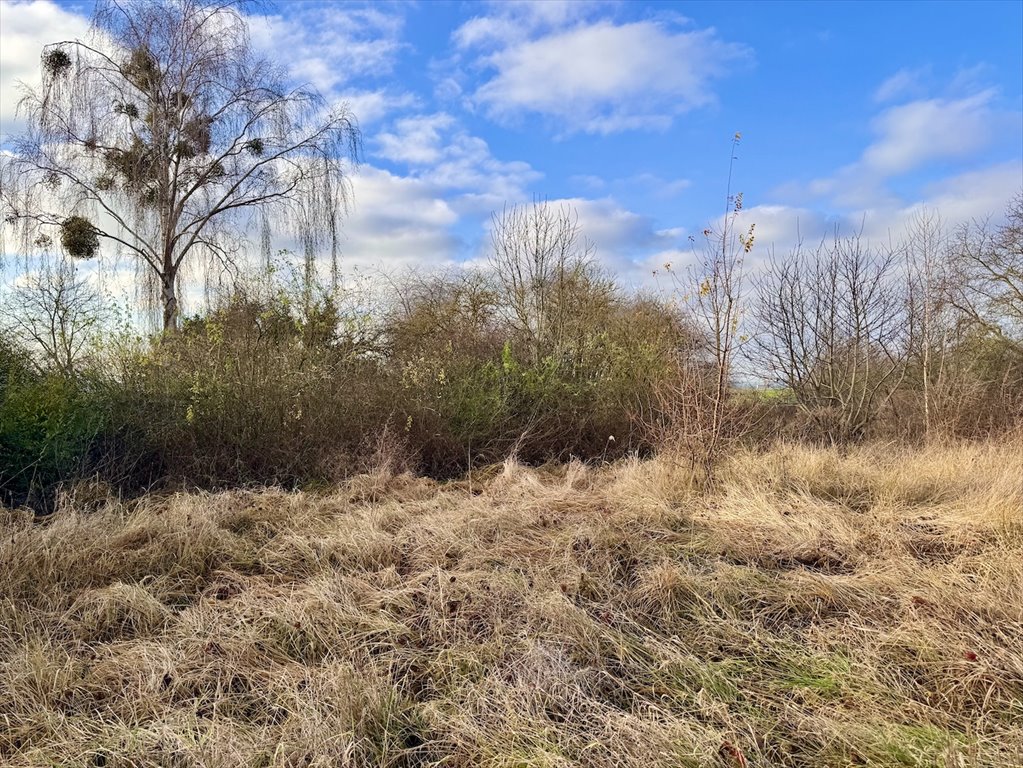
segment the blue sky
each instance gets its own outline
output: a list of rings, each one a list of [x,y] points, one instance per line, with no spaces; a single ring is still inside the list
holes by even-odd
[[[812,238],[836,227],[887,240],[920,207],[937,208],[948,223],[1000,212],[1023,184],[1023,2],[847,3],[467,2],[349,3],[280,0],[252,18],[253,41],[300,80],[316,85],[329,99],[349,100],[363,128],[365,154],[355,186],[355,206],[345,226],[347,263],[368,269],[442,265],[484,256],[490,211],[539,196],[572,204],[599,257],[628,285],[645,284],[656,265],[684,260],[689,233],[698,233],[723,212],[731,136],[742,133],[732,190],[744,192],[746,220],[757,224],[759,250],[789,248],[799,233]],[[42,43],[83,33],[90,4],[0,0],[0,132],[15,132],[13,80],[35,78]]]

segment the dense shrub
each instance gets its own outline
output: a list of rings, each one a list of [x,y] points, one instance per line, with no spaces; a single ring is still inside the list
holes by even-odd
[[[387,404],[378,385],[378,364],[340,330],[336,309],[330,302],[321,302],[300,313],[288,302],[277,299],[261,301],[239,292],[210,314],[188,320],[179,333],[161,340],[151,352],[128,368],[121,384],[125,418],[134,424],[162,458],[165,475],[173,481],[209,487],[251,483],[292,485],[328,481],[359,465],[359,456],[387,420]]]
[[[508,306],[499,290],[492,288],[482,274],[430,279],[404,287],[402,299],[386,325],[388,367],[399,384],[405,430],[424,470],[440,476],[465,470],[470,463],[492,462],[514,452],[521,460],[536,463],[575,456],[586,459],[608,458],[649,446],[640,429],[640,416],[649,405],[656,385],[670,367],[678,321],[667,307],[650,299],[628,298],[604,282],[577,281],[564,296],[574,305],[558,335],[558,345],[538,350],[535,339],[509,319]]]
[[[928,421],[935,435],[973,439],[1006,432],[1023,425],[1023,354],[997,336],[979,331],[974,326],[954,340],[931,365],[927,400],[931,413],[924,414],[925,405],[922,364],[910,365],[904,385],[897,391],[874,431],[875,436],[917,439],[925,436]]]
[[[532,464],[568,458],[606,459],[651,447],[640,423],[677,350],[678,317],[657,301],[626,296],[604,280],[578,280],[561,288],[559,300],[570,304],[551,347],[541,347],[510,319],[507,300],[483,273],[462,273],[408,281],[388,312],[369,322],[325,293],[298,293],[280,285],[268,291],[266,285],[237,290],[210,312],[187,320],[179,331],[120,351],[103,367],[72,377],[35,373],[13,347],[6,346],[2,432],[5,499],[18,504],[40,494],[51,498],[58,485],[83,476],[96,476],[130,494],[157,484],[208,487],[273,483],[290,487],[330,483],[387,459],[436,477],[448,477],[513,454]]]
[[[88,474],[91,454],[109,425],[110,410],[101,384],[87,377],[68,378],[52,373],[40,373],[29,367],[27,356],[9,343],[0,342],[0,503],[11,505],[29,504],[41,512],[52,511],[55,489],[63,483]]]

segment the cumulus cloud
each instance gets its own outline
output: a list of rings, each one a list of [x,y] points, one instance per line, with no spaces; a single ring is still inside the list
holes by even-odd
[[[502,161],[493,156],[486,141],[479,137],[460,132],[454,136],[445,147],[441,161],[423,173],[422,177],[444,188],[464,191],[463,199],[454,201],[465,211],[487,212],[499,207],[506,202],[520,200],[527,196],[526,189],[530,183],[541,178],[542,174],[523,161]]]
[[[465,251],[464,243],[457,231],[461,218],[438,189],[423,181],[394,174],[366,163],[353,178],[353,203],[341,226],[340,263],[342,272],[350,277],[357,274],[371,279],[413,267],[429,270],[455,263]],[[279,233],[271,244],[273,252],[282,249],[300,254],[302,246],[291,234]],[[319,253],[318,264],[321,276],[329,274],[330,262],[327,253]]]
[[[250,16],[250,36],[255,47],[274,59],[280,59],[282,52],[286,52],[290,75],[298,81],[310,83],[322,93],[332,95],[355,78],[389,76],[404,46],[401,39],[405,16],[373,8],[334,4],[288,3],[288,15]]]
[[[0,137],[19,131],[24,127],[15,115],[19,96],[16,85],[19,80],[31,86],[40,83],[40,55],[44,45],[63,40],[83,38],[88,28],[88,18],[63,8],[50,0],[32,0],[28,2],[5,0],[0,3],[0,111]]]
[[[564,204],[571,207],[577,214],[582,232],[592,241],[597,250],[604,253],[603,257],[612,262],[631,261],[633,255],[654,248],[662,248],[677,242],[678,230],[661,231],[652,218],[624,208],[612,198],[595,199],[569,198],[551,204]]]
[[[376,154],[388,160],[417,166],[437,163],[443,154],[442,136],[455,126],[456,120],[449,114],[443,113],[402,118],[396,121],[391,131],[383,132],[376,136]]]
[[[460,210],[457,199],[447,199],[443,190],[424,180],[396,175],[368,165],[355,180],[355,208],[344,224],[343,269],[375,273],[389,273],[409,267],[430,269],[459,264],[480,264],[486,260],[489,241],[490,219],[476,217]],[[626,208],[612,198],[562,198],[548,201],[552,207],[567,207],[576,215],[581,235],[594,249],[594,256],[624,288],[654,288],[653,270],[668,261],[678,264],[688,259],[685,230],[681,228],[661,228],[656,220]]]
[[[507,201],[514,202],[524,198],[529,184],[542,176],[524,161],[503,161],[494,157],[486,141],[465,131],[451,114],[441,113],[403,118],[396,120],[391,130],[379,134],[375,141],[375,154],[387,160],[408,166],[413,177],[441,189],[456,193],[453,204],[464,212],[485,212],[501,206]]]
[[[564,10],[550,10],[551,18],[531,16],[525,23],[519,15],[509,14],[476,18],[459,28],[453,36],[457,46],[477,52],[476,65],[490,75],[472,94],[472,102],[493,119],[510,122],[527,114],[538,114],[552,120],[564,132],[610,133],[639,128],[665,129],[677,115],[715,102],[713,82],[752,58],[748,48],[724,41],[713,28],[701,30],[681,29],[667,22],[649,20],[618,24],[606,19],[577,21],[579,10],[571,4]]]
[[[458,221],[458,215],[435,187],[421,180],[399,176],[373,166],[364,166],[353,180],[355,205],[344,225],[343,260],[347,270],[354,267],[370,270],[387,270],[414,265],[430,267],[443,265],[457,258],[461,245],[460,239],[451,232]]]

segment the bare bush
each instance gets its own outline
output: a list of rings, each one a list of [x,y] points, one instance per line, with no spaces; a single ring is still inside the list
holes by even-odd
[[[881,407],[898,387],[905,373],[908,326],[906,316],[906,281],[899,266],[900,252],[893,248],[870,248],[857,237],[835,239],[807,252],[798,246],[787,258],[772,259],[757,289],[758,334],[755,341],[757,359],[776,382],[790,390],[798,405],[825,435],[838,441],[864,437]]]

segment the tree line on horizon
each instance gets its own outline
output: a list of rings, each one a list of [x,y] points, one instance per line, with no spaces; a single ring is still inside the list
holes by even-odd
[[[237,5],[193,0],[98,2],[89,39],[54,43],[42,51],[42,88],[22,93],[29,128],[0,166],[0,210],[20,251],[52,254],[47,268],[27,275],[5,299],[0,332],[0,501],[51,510],[60,491],[88,479],[129,494],[168,484],[214,488],[245,483],[313,487],[383,464],[448,478],[514,454],[524,461],[607,460],[631,453],[669,452],[709,479],[718,460],[735,442],[787,438],[846,443],[880,436],[910,439],[1017,434],[1023,414],[1023,193],[1010,202],[1002,224],[975,222],[948,232],[935,213],[917,216],[897,246],[839,237],[770,258],[754,275],[746,263],[755,246],[755,227],[739,228],[743,196],[730,194],[720,229],[708,229],[688,268],[667,269],[659,294],[626,293],[598,265],[572,210],[540,201],[495,213],[487,265],[436,274],[405,273],[390,280],[385,300],[368,308],[340,279],[337,243],[360,141],[355,116],[306,89],[288,87],[279,68],[254,55]],[[159,311],[161,331],[150,337],[113,326],[104,301],[74,267],[74,260],[98,258],[102,249],[134,264],[145,292]],[[179,300],[186,275],[224,275],[203,313],[185,317]],[[269,245],[278,234],[291,235],[300,246],[297,263],[272,256]],[[262,269],[250,270],[245,232],[258,231]],[[331,253],[327,280],[315,270],[318,252]],[[756,374],[768,387],[744,386]]]
[[[919,218],[903,246],[878,248],[851,236],[770,259],[759,275],[743,274],[744,243],[719,247],[728,230],[710,237],[692,269],[669,272],[670,285],[658,295],[626,292],[598,267],[570,209],[540,203],[512,208],[496,218],[489,264],[427,275],[411,271],[391,279],[387,298],[370,307],[326,281],[308,284],[300,261],[249,274],[217,295],[209,311],[186,317],[174,333],[150,335],[112,327],[92,286],[62,260],[5,296],[0,346],[0,491],[6,504],[53,505],[57,489],[89,478],[131,494],[153,487],[261,485],[316,487],[384,464],[444,478],[516,455],[521,461],[609,460],[628,454],[670,453],[707,476],[733,444],[788,439],[843,444],[876,438],[911,440],[1017,435],[1023,419],[1023,328],[1019,290],[1023,219],[1019,198],[1002,226],[966,226],[946,238],[935,218]]]

